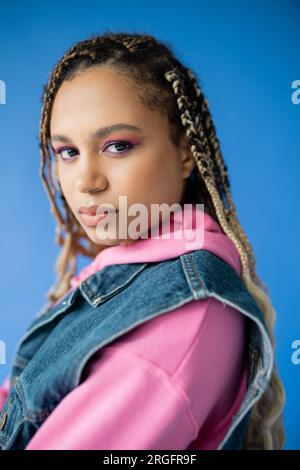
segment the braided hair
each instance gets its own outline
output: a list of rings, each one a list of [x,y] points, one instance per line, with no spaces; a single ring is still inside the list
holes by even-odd
[[[219,224],[224,233],[233,241],[239,253],[242,267],[241,279],[259,306],[263,314],[273,348],[276,349],[273,331],[275,319],[275,312],[270,300],[268,288],[256,274],[254,253],[248,239],[239,222],[230,192],[230,184],[226,165],[225,165],[207,101],[192,70],[184,66],[174,55],[170,46],[149,35],[105,32],[101,35],[93,35],[88,39],[78,42],[65,53],[55,66],[43,91],[39,136],[41,159],[40,174],[50,201],[51,210],[57,222],[55,242],[62,247],[56,263],[57,283],[46,293],[51,306],[64,295],[70,287],[70,280],[75,273],[77,256],[80,254],[92,258],[96,255],[98,247],[88,238],[72,213],[62,193],[58,179],[56,160],[51,164],[50,127],[51,112],[56,94],[63,81],[68,80],[90,68],[112,69],[129,77],[135,85],[141,101],[152,110],[157,109],[167,113],[170,125],[170,137],[176,146],[180,138],[184,134],[196,164],[187,182],[182,202],[204,202],[204,208]],[[282,416],[282,412],[285,402],[285,392],[277,371],[275,360],[267,390],[253,407],[243,446],[244,449],[280,449],[284,447],[285,437]]]

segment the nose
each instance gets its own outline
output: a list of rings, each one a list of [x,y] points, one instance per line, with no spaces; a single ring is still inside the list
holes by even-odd
[[[80,192],[85,193],[93,193],[105,190],[108,185],[108,181],[102,169],[100,164],[99,155],[89,155],[83,156],[82,154],[81,160],[81,164],[78,169],[79,173],[77,177],[77,188]]]

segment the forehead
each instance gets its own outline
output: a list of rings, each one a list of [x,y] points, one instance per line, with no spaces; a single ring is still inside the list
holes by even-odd
[[[137,87],[133,81],[123,75],[111,70],[89,69],[78,74],[70,80],[64,81],[60,87],[55,97],[50,120],[51,130],[63,124],[64,128],[88,120],[100,119],[104,122],[119,120],[125,121],[129,119],[150,119],[150,115],[154,113],[142,103],[139,96]]]

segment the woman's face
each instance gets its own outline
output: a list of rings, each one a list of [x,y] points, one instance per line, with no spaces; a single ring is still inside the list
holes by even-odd
[[[185,181],[194,165],[193,158],[185,147],[186,140],[182,138],[179,147],[175,147],[169,136],[170,130],[167,116],[157,111],[152,111],[141,102],[135,84],[113,70],[94,68],[82,72],[69,81],[64,81],[58,91],[53,104],[50,126],[51,143],[57,165],[57,173],[60,186],[68,205],[89,239],[101,247],[125,243],[130,243],[134,239],[127,230],[130,222],[138,217],[139,212],[129,213],[130,207],[137,203],[142,204],[147,211],[148,230],[152,226],[151,213],[152,204],[166,204],[170,206],[181,201]],[[99,225],[104,226],[104,221],[108,222],[109,218],[104,219],[93,227],[88,219],[83,219],[79,212],[80,206],[112,206],[117,212],[113,216],[115,223],[115,232],[107,224],[106,239],[99,237]],[[120,235],[119,229],[121,221],[126,228],[126,234]],[[126,207],[119,202],[121,196],[125,197]]]

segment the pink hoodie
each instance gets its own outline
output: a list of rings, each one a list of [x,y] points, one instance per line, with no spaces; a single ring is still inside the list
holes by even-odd
[[[85,367],[80,384],[63,399],[41,426],[28,444],[25,450],[68,449],[86,449],[95,450],[106,449],[151,450],[216,449],[230,426],[232,418],[239,408],[245,395],[248,374],[245,343],[246,318],[232,307],[226,306],[214,298],[193,300],[185,305],[136,327],[100,350]],[[71,280],[72,289],[96,271],[113,264],[158,261],[176,257],[199,248],[187,248],[185,239],[138,239],[131,245],[121,245],[109,247],[100,252],[91,263]],[[202,247],[217,255],[230,265],[240,274],[241,267],[238,253],[232,241],[224,234],[219,226],[208,214],[204,213],[204,242]],[[175,217],[177,228],[171,227],[170,232],[180,229],[191,235],[194,226],[183,224]],[[7,378],[0,390],[0,410],[8,394],[9,382]],[[193,217],[198,208],[193,204]]]

